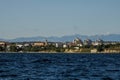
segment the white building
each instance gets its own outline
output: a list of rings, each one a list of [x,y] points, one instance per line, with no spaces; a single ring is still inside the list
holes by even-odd
[[[74,45],[77,46],[83,46],[83,43],[81,39],[77,38],[73,40]]]
[[[93,40],[88,39],[84,40],[84,45],[92,45],[92,41]]]
[[[100,39],[96,40],[96,41],[91,44],[95,46],[102,45],[103,44],[103,40]]]
[[[63,43],[61,42],[56,42],[55,45],[55,47],[63,47]]]

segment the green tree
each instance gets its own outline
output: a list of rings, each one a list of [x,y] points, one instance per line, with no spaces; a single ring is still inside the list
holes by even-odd
[[[0,47],[0,51],[5,51],[5,48],[1,46]]]
[[[17,52],[17,47],[15,45],[11,45],[10,47],[10,51],[13,52]]]
[[[24,48],[23,46],[23,51],[28,52],[30,52],[32,48],[32,46],[25,46]]]
[[[40,51],[41,47],[37,46],[33,46],[31,49],[31,51],[37,52]]]
[[[99,52],[104,51],[104,45],[98,45],[97,48],[98,53]]]

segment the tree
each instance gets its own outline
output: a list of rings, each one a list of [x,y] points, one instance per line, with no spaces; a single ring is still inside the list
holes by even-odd
[[[100,52],[104,50],[104,45],[98,45],[97,47],[97,51]]]
[[[32,46],[25,46],[24,48],[23,46],[23,51],[25,51],[26,53],[26,51],[30,52],[32,48]]]
[[[15,45],[11,45],[10,47],[10,51],[13,52],[17,52],[17,47]]]
[[[33,46],[31,49],[31,51],[37,52],[40,51],[40,47],[38,46]]]
[[[5,48],[1,46],[0,47],[0,51],[5,51]]]

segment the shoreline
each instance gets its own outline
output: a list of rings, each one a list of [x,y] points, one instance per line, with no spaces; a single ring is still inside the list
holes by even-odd
[[[11,53],[16,54],[16,53],[25,54],[120,54],[120,52],[95,52],[97,53],[89,52],[0,52],[1,53],[9,53],[7,54]]]

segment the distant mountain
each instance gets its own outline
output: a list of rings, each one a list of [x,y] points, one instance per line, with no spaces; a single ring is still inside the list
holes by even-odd
[[[0,41],[6,41],[6,39],[0,39]]]
[[[12,39],[10,40],[0,39],[0,41],[4,41],[17,42],[22,42],[27,41],[25,42],[34,41],[45,41],[45,40],[57,42],[60,41],[64,42],[69,41],[73,41],[73,39],[75,39],[77,37],[83,40],[88,39],[90,39],[94,41],[98,39],[101,39],[105,41],[120,41],[120,34],[116,34],[102,35],[95,35],[91,36],[83,35],[76,34],[76,35],[65,36],[61,37],[40,37],[42,36],[36,37],[27,37]]]

